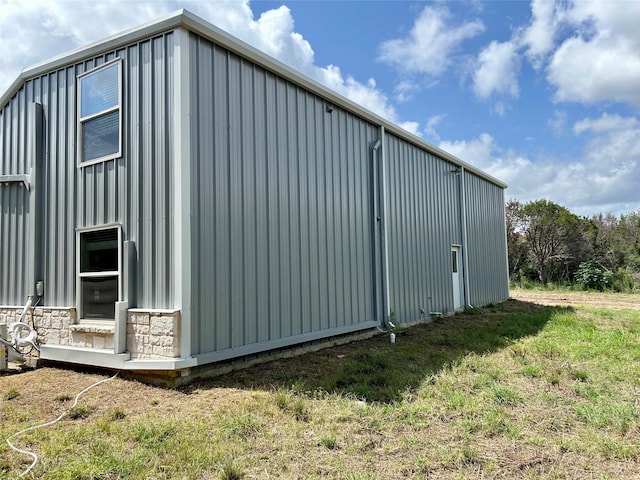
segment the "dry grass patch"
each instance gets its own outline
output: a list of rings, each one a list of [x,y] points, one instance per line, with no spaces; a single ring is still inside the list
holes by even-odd
[[[165,390],[118,378],[88,392],[77,404],[89,414],[75,419],[67,418],[51,428],[19,437],[16,444],[36,450],[41,458],[30,478],[139,479],[289,478],[374,479],[427,478],[640,478],[640,377],[640,319],[635,310],[582,307],[553,307],[518,301],[511,301],[406,330],[392,346],[384,336],[287,360],[281,360],[176,390]],[[52,369],[43,369],[0,378],[0,435],[5,437],[27,426],[53,419],[70,405],[69,398],[104,376]],[[1,445],[0,450],[0,477],[14,478],[25,468],[29,460]]]

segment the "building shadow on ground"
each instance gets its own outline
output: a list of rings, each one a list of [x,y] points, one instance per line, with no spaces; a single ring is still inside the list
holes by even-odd
[[[222,387],[265,390],[291,390],[303,394],[337,394],[353,396],[365,401],[392,402],[400,400],[406,392],[417,389],[423,382],[471,354],[482,355],[510,347],[520,339],[538,334],[556,313],[570,311],[571,307],[552,307],[514,300],[509,300],[503,303],[476,309],[409,328],[398,332],[395,344],[391,344],[388,335],[378,335],[372,338],[293,357],[270,361],[210,379],[196,382],[181,388],[186,393],[197,390]]]

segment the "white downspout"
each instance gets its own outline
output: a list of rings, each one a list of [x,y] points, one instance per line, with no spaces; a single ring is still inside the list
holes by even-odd
[[[389,321],[390,314],[389,301],[388,256],[386,222],[386,180],[384,138],[384,126],[380,126],[380,138],[371,144],[372,156],[372,166],[374,174],[373,193],[374,214],[378,215],[375,221],[380,223],[380,243],[382,275],[382,310],[383,316],[380,320],[380,329],[390,329],[394,327]],[[376,192],[380,193],[376,199]],[[379,156],[375,155],[380,150]],[[379,177],[375,174],[379,172]],[[379,209],[375,207],[379,205]],[[374,261],[378,261],[377,257]]]
[[[386,152],[384,143],[385,135],[385,129],[382,125],[380,128],[381,152],[380,158],[381,164],[381,176],[380,180],[381,186],[381,196],[380,200],[382,211],[381,229],[382,243],[381,248],[383,257],[382,260],[382,269],[383,267],[382,278],[383,308],[385,325],[389,328],[393,328],[389,321],[390,316],[389,293],[389,279],[388,256],[388,242],[386,225],[387,213],[386,196],[387,196],[386,173]]]

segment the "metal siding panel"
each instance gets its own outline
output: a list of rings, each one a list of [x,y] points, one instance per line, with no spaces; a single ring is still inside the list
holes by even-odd
[[[296,186],[298,198],[297,225],[299,249],[299,261],[298,282],[300,286],[299,304],[297,308],[298,333],[309,333],[312,329],[311,325],[312,311],[311,301],[315,295],[312,286],[312,274],[311,265],[313,254],[310,235],[310,216],[311,212],[310,197],[310,186],[311,180],[308,163],[310,139],[309,130],[309,123],[310,117],[308,107],[309,97],[305,91],[300,89],[297,93],[296,116],[301,122],[297,123],[296,148],[298,158],[299,178]]]
[[[369,144],[377,135],[377,128],[344,111],[326,112],[323,100],[279,77],[233,55],[201,38],[192,35],[192,98],[192,129],[198,148],[192,148],[193,174],[198,180],[197,199],[193,197],[197,219],[194,226],[194,279],[198,284],[207,283],[209,289],[197,288],[194,320],[198,355],[216,351],[235,351],[243,345],[261,345],[258,350],[281,343],[282,339],[310,335],[352,324],[357,325],[372,320],[371,289],[368,280],[355,278],[370,271],[370,224],[358,217],[368,215],[369,181],[366,174],[369,160]]]
[[[139,186],[139,200],[141,217],[137,234],[139,243],[138,282],[143,287],[139,297],[139,306],[155,304],[156,298],[154,290],[152,286],[155,278],[155,262],[148,260],[157,256],[154,243],[154,234],[155,230],[153,212],[154,183],[147,179],[156,177],[153,160],[155,156],[153,136],[153,119],[154,113],[153,102],[154,86],[152,74],[152,45],[150,41],[140,43],[140,83],[139,88],[141,98],[140,111],[140,128],[138,132],[141,148],[139,160],[141,171],[141,182]]]
[[[268,217],[267,249],[269,257],[269,278],[268,282],[269,312],[268,322],[269,328],[268,339],[278,338],[280,334],[278,322],[281,317],[280,302],[280,266],[279,235],[278,174],[278,165],[279,157],[277,145],[277,123],[274,119],[276,115],[276,77],[270,73],[266,75],[266,116],[265,121],[267,125],[267,202],[269,206]]]
[[[137,285],[137,306],[151,308],[171,308],[173,303],[171,263],[172,259],[170,236],[173,203],[173,191],[169,176],[171,140],[170,130],[172,83],[171,57],[172,35],[167,34],[132,45],[84,63],[86,68],[92,68],[116,57],[122,58],[123,92],[121,113],[123,133],[122,158],[81,168],[78,189],[78,226],[90,226],[116,222],[123,225],[125,239],[136,241],[138,254]]]
[[[140,227],[143,222],[143,214],[141,210],[141,186],[144,176],[141,164],[143,145],[140,131],[143,117],[142,112],[142,68],[141,49],[140,44],[128,46],[126,56],[127,62],[125,81],[123,87],[123,95],[125,99],[123,117],[124,121],[123,132],[131,132],[123,142],[123,153],[127,159],[127,172],[128,180],[120,191],[124,198],[123,203],[123,210],[124,222],[127,227],[125,234],[127,240],[135,241],[138,259],[135,282],[136,288],[136,307],[142,305],[149,296],[142,281],[143,271],[141,259],[143,258],[143,238],[140,233]]]
[[[242,203],[243,191],[242,166],[243,160],[242,123],[242,96],[240,88],[240,59],[233,55],[228,55],[228,69],[227,76],[229,125],[228,129],[229,155],[229,199],[230,219],[229,232],[230,304],[229,314],[231,336],[230,341],[232,348],[244,344],[244,334],[243,267],[244,237],[243,207]]]
[[[258,309],[255,299],[257,292],[257,287],[255,281],[257,274],[256,242],[257,238],[256,197],[256,140],[255,125],[256,127],[254,88],[254,69],[252,65],[242,62],[240,71],[241,91],[239,97],[241,118],[240,130],[241,134],[240,177],[242,185],[242,193],[239,218],[242,228],[242,235],[239,244],[242,249],[242,268],[239,273],[242,291],[242,307],[239,313],[238,320],[242,322],[243,331],[241,340],[241,344],[251,344],[257,342],[257,323]]]
[[[276,82],[276,115],[275,120],[277,128],[276,134],[278,155],[277,160],[277,170],[278,174],[277,183],[278,200],[277,208],[279,212],[278,233],[279,259],[280,317],[276,321],[279,325],[279,330],[277,338],[292,336],[291,321],[291,296],[290,251],[291,251],[289,234],[290,230],[290,207],[289,199],[290,195],[288,179],[290,166],[290,162],[288,145],[289,131],[287,106],[288,102],[288,84],[284,79],[278,78]]]
[[[304,290],[304,282],[300,279],[301,261],[300,222],[301,203],[300,198],[300,178],[299,167],[300,157],[298,145],[299,139],[299,117],[297,108],[298,104],[298,90],[293,84],[287,84],[287,124],[288,138],[287,147],[289,162],[287,190],[289,194],[288,202],[289,222],[288,230],[290,247],[289,254],[290,262],[289,267],[290,289],[290,318],[289,323],[290,335],[297,335],[302,333],[301,320],[302,297]]]
[[[320,207],[321,191],[319,185],[319,172],[321,145],[318,140],[320,136],[319,127],[322,106],[315,96],[307,94],[307,108],[306,112],[307,122],[307,152],[309,179],[308,183],[309,187],[309,208],[308,223],[310,258],[310,313],[310,331],[318,331],[322,329],[321,276],[321,253],[322,243],[319,238],[321,230],[320,225],[321,218]]]
[[[329,244],[327,234],[329,230],[327,200],[328,193],[327,186],[327,167],[328,161],[327,156],[326,127],[327,117],[325,111],[324,103],[321,99],[315,98],[315,142],[316,148],[315,157],[317,202],[316,200],[317,218],[318,262],[318,289],[317,294],[318,298],[319,314],[314,324],[314,330],[319,331],[330,328],[330,321],[331,317],[330,308],[329,273]]]
[[[335,234],[336,268],[335,272],[336,276],[336,326],[343,326],[345,323],[346,310],[345,299],[345,290],[350,287],[345,281],[344,275],[345,257],[345,250],[344,246],[345,238],[345,189],[343,185],[343,180],[345,176],[345,167],[347,162],[343,161],[345,144],[344,123],[345,125],[345,112],[339,108],[335,114],[337,120],[337,127],[334,134],[334,138],[333,142],[335,153],[334,159],[337,172],[335,176],[334,187],[334,196],[337,200],[335,207],[335,213],[337,217]]]
[[[198,179],[199,207],[198,221],[192,223],[200,228],[200,241],[196,252],[200,252],[199,261],[193,262],[195,267],[199,268],[198,276],[195,283],[199,293],[199,301],[193,305],[203,305],[209,312],[213,312],[216,298],[215,277],[209,275],[215,270],[215,252],[214,235],[216,223],[215,208],[209,208],[215,204],[215,185],[213,132],[215,121],[213,107],[213,49],[207,44],[197,43],[197,58],[191,62],[198,70],[197,83],[191,90],[194,97],[192,104],[192,112],[201,128],[192,128],[192,133],[198,132],[198,149],[192,149],[192,154],[203,160],[196,165],[200,168],[192,178]],[[194,353],[211,350],[215,347],[209,343],[215,336],[215,315],[198,316],[202,321],[192,323],[192,331],[199,332],[197,347],[192,349]],[[193,239],[197,237],[194,231]]]
[[[334,136],[336,115],[331,114],[328,118],[328,124],[324,130],[325,136],[325,153],[327,156],[325,159],[325,200],[326,240],[327,250],[326,254],[327,274],[327,291],[326,295],[328,307],[327,318],[329,328],[335,328],[337,320],[337,302],[336,295],[337,291],[336,278],[336,261],[335,238],[336,229],[335,206],[336,193],[334,184],[335,180]]]
[[[154,182],[153,194],[150,202],[152,206],[154,248],[158,261],[154,262],[153,288],[156,305],[170,306],[163,303],[167,293],[164,287],[167,273],[167,258],[164,254],[167,250],[167,236],[170,232],[165,222],[169,217],[167,202],[169,199],[171,188],[168,184],[167,160],[168,154],[166,136],[169,132],[167,122],[166,99],[169,92],[166,91],[165,76],[166,67],[164,61],[164,37],[152,39],[153,104],[152,129],[153,127],[154,177],[150,180]],[[112,161],[106,168],[113,168]]]
[[[269,283],[269,185],[268,132],[266,79],[268,74],[263,70],[256,67],[254,81],[254,100],[255,144],[256,216],[256,254],[257,258],[255,282],[256,294],[255,298],[256,308],[256,342],[266,342],[269,338],[269,310],[270,293],[267,287]]]
[[[343,262],[344,277],[343,281],[348,288],[345,292],[344,324],[352,324],[357,318],[356,308],[358,297],[350,292],[358,293],[355,275],[357,264],[356,246],[354,242],[354,229],[356,225],[355,212],[355,192],[352,182],[355,159],[355,145],[359,144],[360,138],[354,134],[354,117],[346,116],[343,142],[344,146],[344,173],[341,186],[343,198],[346,206],[343,210],[343,243],[346,256]]]
[[[22,183],[13,183],[0,186],[0,305],[24,305],[30,287],[27,272],[29,260],[28,248],[30,236],[28,217],[29,213],[29,193]],[[27,86],[18,92],[2,111],[0,124],[2,145],[0,152],[0,174],[28,174],[30,165],[27,146],[27,142],[32,129],[29,119],[26,96]]]
[[[386,155],[387,167],[388,197],[385,199],[388,203],[388,217],[384,220],[386,224],[388,239],[389,263],[389,308],[395,312],[399,306],[401,301],[399,296],[402,291],[401,272],[402,265],[400,254],[403,248],[399,244],[400,224],[398,215],[401,211],[400,200],[399,198],[401,181],[398,177],[399,173],[399,168],[397,160],[400,156],[398,151],[399,147],[398,143],[392,136],[387,136],[387,150]]]
[[[465,178],[467,211],[467,227],[469,258],[471,304],[479,306],[506,300],[509,294],[508,289],[506,254],[506,237],[504,221],[504,191],[500,188],[489,183],[472,174],[467,173]]]
[[[394,310],[397,322],[408,322],[422,317],[421,309],[435,311],[451,311],[453,307],[450,265],[450,245],[461,243],[460,216],[456,176],[452,174],[450,164],[393,135],[387,134],[388,188],[388,239],[389,245],[390,307]]]
[[[229,123],[228,103],[229,99],[228,74],[228,52],[216,47],[214,51],[214,101],[215,123],[214,136],[215,184],[216,197],[215,202],[216,223],[215,248],[215,273],[216,279],[215,286],[216,300],[214,310],[216,319],[215,346],[216,350],[230,348],[231,313],[230,309],[231,295],[229,281],[231,276],[229,235],[231,221],[229,199]]]
[[[155,57],[149,56],[149,41],[63,68],[27,82],[18,95],[29,89],[29,102],[36,101],[42,104],[45,119],[43,181],[38,187],[43,195],[43,266],[46,295],[44,300],[48,305],[73,306],[75,302],[75,228],[121,221],[130,239],[137,240],[141,266],[138,284],[140,303],[152,308],[167,308],[172,306],[171,273],[169,266],[171,259],[169,236],[171,229],[172,188],[167,170],[170,160],[166,150],[171,147],[168,124],[171,113],[168,109],[172,75],[170,68],[171,38],[170,34],[155,39]],[[76,75],[118,56],[123,57],[123,89],[122,120],[124,129],[123,158],[78,169],[76,165]],[[22,124],[2,122],[3,157],[17,157],[19,145],[26,145],[28,128],[26,117],[21,120]],[[20,248],[15,241],[2,249],[2,257],[9,253],[26,258],[25,247],[29,235],[23,230]],[[138,54],[146,50],[144,71],[141,75]],[[3,109],[3,120],[14,107],[17,97]],[[23,304],[22,291],[11,293],[15,300]],[[15,230],[22,220],[9,220],[11,232]],[[3,192],[3,207],[8,204],[7,193]],[[145,174],[139,175],[139,161]],[[19,273],[13,272],[10,278],[18,278]],[[19,101],[26,105],[24,95]],[[3,171],[7,161],[2,158]],[[154,291],[159,291],[156,303]],[[141,112],[140,105],[148,109]]]

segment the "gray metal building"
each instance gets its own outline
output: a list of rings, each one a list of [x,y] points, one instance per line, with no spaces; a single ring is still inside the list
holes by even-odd
[[[0,323],[15,322],[30,298],[26,320],[38,333],[41,358],[135,370],[179,370],[282,347],[387,325],[390,313],[402,324],[426,320],[432,312],[450,313],[463,307],[505,301],[508,295],[503,183],[377,116],[241,42],[189,12],[184,10],[25,70],[0,100]]]

